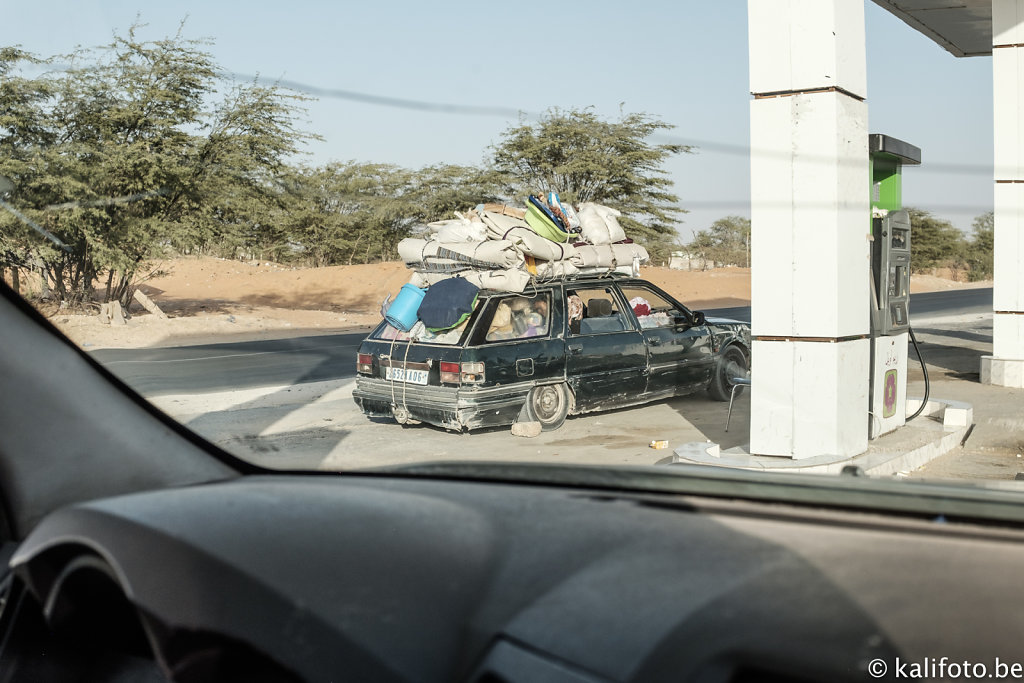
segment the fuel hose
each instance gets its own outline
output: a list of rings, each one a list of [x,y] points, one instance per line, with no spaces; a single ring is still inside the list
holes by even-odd
[[[916,353],[920,362],[923,371],[925,388],[923,398],[920,407],[910,416],[906,418],[906,423],[919,416],[923,411],[928,401],[930,394],[930,381],[927,367],[920,350],[916,337],[912,328],[908,326],[910,340],[912,341]]]

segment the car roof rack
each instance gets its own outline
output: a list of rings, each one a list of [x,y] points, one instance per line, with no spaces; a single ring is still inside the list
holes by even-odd
[[[594,282],[605,280],[631,280],[640,277],[613,270],[609,270],[604,272],[576,273],[568,275],[553,276],[540,278],[535,276],[531,278],[527,288],[522,292],[493,289],[482,289],[481,294],[493,295],[498,294],[506,295],[529,294],[532,290],[549,285],[561,283]]]

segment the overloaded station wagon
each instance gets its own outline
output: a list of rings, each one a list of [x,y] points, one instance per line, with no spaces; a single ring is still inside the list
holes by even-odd
[[[458,327],[438,334],[429,332],[414,339],[384,320],[362,343],[358,352],[356,385],[352,396],[367,416],[393,416],[399,423],[424,422],[454,430],[509,425],[518,422],[539,422],[544,430],[557,429],[569,415],[623,407],[707,390],[713,400],[728,400],[736,379],[746,377],[750,362],[750,326],[743,322],[706,318],[702,312],[692,311],[649,282],[634,277],[604,276],[544,282],[520,294],[481,290],[474,312]]]

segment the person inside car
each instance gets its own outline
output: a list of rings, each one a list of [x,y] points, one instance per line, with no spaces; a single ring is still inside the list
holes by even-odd
[[[567,313],[569,328],[571,334],[579,334],[580,330],[580,323],[584,314],[584,308],[582,300],[575,292],[570,292],[567,298]]]
[[[494,341],[511,339],[516,338],[517,335],[513,326],[512,315],[512,310],[508,303],[502,302],[497,305],[493,319],[486,335],[486,341]]]

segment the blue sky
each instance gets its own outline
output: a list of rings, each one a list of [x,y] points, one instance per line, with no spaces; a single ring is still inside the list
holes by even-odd
[[[267,2],[96,0],[43,0],[7,7],[0,29],[0,45],[18,45],[43,57],[106,42],[138,20],[147,25],[138,35],[151,40],[173,34],[184,19],[184,37],[211,39],[208,49],[225,72],[305,83],[315,87],[416,100],[478,106],[533,113],[556,107],[593,107],[601,116],[614,117],[620,111],[649,113],[675,126],[672,136],[701,147],[696,154],[675,157],[667,166],[686,213],[678,229],[684,241],[725,214],[749,215],[749,100],[746,1],[738,0],[639,3],[522,1],[514,4],[478,2]],[[904,186],[904,203],[931,210],[963,230],[992,205],[992,85],[990,57],[957,59],[886,12],[866,2],[870,131],[886,133],[922,147],[924,166],[908,170]],[[308,147],[310,164],[350,159],[393,163],[413,168],[434,163],[477,164],[516,117],[425,112],[327,97],[309,103],[304,128],[325,138]]]

